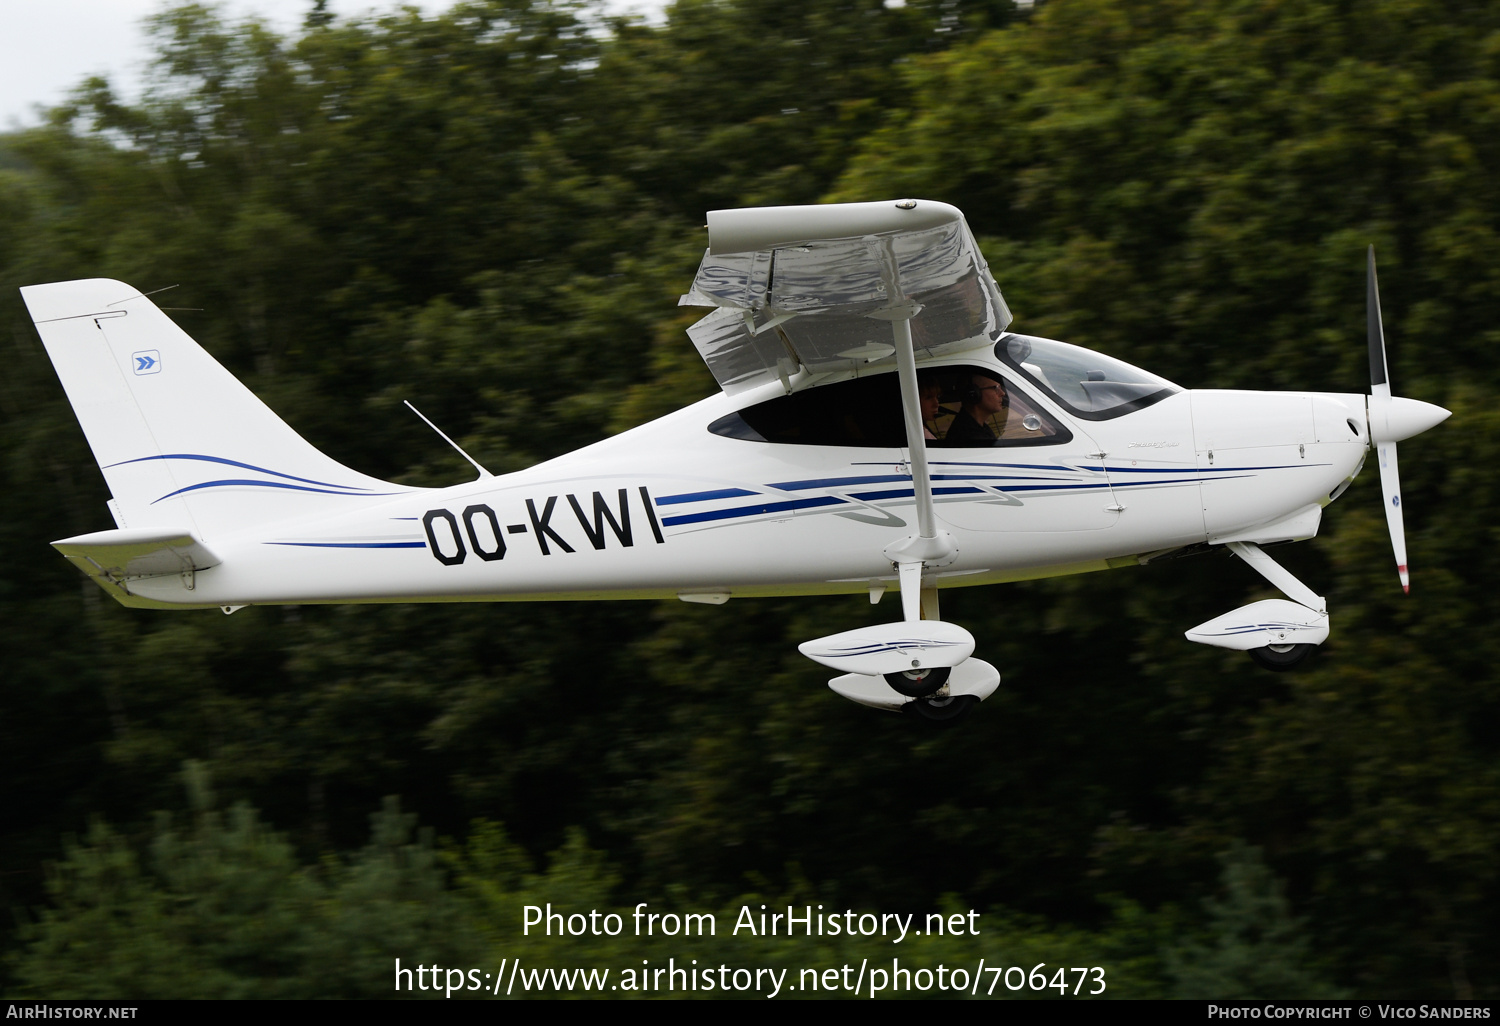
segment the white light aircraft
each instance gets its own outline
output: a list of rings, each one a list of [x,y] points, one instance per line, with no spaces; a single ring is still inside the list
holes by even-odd
[[[1395,443],[1437,425],[1449,411],[1390,393],[1372,250],[1367,274],[1371,394],[1189,390],[1099,352],[1008,331],[1011,315],[959,210],[937,201],[901,201],[711,211],[708,250],[684,303],[712,309],[688,331],[723,391],[673,414],[515,474],[491,475],[440,490],[393,485],[346,468],[308,444],[135,288],[99,278],[26,287],[22,294],[108,484],[115,528],[53,542],[53,546],[127,607],[236,609],[253,604],[662,598],[714,604],[756,596],[900,592],[901,619],[803,643],[803,654],[841,673],[829,686],[854,702],[937,721],[957,718],[995,690],[1000,674],[974,654],[972,634],[939,618],[940,590],[1122,567],[1205,546],[1225,546],[1287,596],[1248,604],[1186,631],[1190,641],[1246,651],[1272,669],[1296,664],[1330,633],[1325,600],[1262,551],[1265,544],[1308,539],[1375,448],[1401,586],[1408,587]]]

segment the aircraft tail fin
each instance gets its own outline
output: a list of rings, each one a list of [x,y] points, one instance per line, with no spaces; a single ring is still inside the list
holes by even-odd
[[[255,525],[353,506],[409,490],[350,470],[318,450],[294,431],[136,288],[106,278],[29,286],[20,290],[112,494],[111,508],[120,529],[192,527],[198,539],[221,537]]]

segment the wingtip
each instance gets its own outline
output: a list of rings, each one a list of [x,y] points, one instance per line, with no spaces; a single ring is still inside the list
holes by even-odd
[[[1397,569],[1401,581],[1404,594],[1409,594],[1409,574],[1407,565],[1399,565]]]

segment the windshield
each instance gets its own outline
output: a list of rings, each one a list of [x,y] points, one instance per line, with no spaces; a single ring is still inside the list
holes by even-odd
[[[1038,337],[1006,334],[995,344],[997,357],[1024,375],[1072,413],[1089,420],[1102,420],[1117,417],[1152,404],[1180,391],[1179,387],[1164,379],[1116,359],[1088,349]]]

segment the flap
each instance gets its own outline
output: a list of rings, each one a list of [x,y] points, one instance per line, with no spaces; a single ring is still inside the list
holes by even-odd
[[[208,569],[222,562],[209,548],[185,529],[149,528],[125,528],[82,535],[53,542],[54,547],[89,576],[114,580],[172,574]]]

